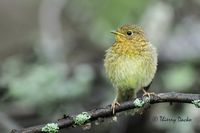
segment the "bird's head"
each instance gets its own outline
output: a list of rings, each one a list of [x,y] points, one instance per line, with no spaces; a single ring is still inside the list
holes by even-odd
[[[115,34],[116,42],[120,42],[131,41],[135,41],[141,38],[144,38],[144,33],[142,29],[138,26],[134,25],[130,25],[126,24],[127,25],[124,25],[119,28],[115,31],[111,31],[111,33]]]

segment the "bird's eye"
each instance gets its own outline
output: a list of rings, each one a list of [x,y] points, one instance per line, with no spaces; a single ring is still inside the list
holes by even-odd
[[[134,33],[131,31],[127,31],[127,35],[130,36]]]

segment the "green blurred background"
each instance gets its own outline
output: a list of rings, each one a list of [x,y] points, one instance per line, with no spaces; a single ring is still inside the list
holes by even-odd
[[[132,24],[133,23],[142,26],[149,40],[157,47],[159,54],[159,60],[158,71],[155,77],[151,90],[155,92],[168,92],[172,91],[190,93],[199,93],[200,81],[200,0],[194,0],[97,0],[1,0],[0,3],[0,103],[0,133],[8,133],[14,128],[19,128],[31,126],[56,120],[66,114],[74,114],[91,109],[104,106],[111,103],[114,98],[114,89],[106,77],[103,67],[103,61],[105,50],[109,48],[114,41],[114,37],[109,32],[126,23]],[[71,128],[60,132],[82,133],[80,132],[93,133],[128,133],[132,132],[143,133],[196,133],[200,132],[200,111],[192,105],[184,104],[173,104],[171,107],[168,103],[158,104],[153,106],[142,115],[128,116],[120,116],[117,123],[111,119],[107,119],[102,123],[96,122],[91,124],[91,129],[87,130],[80,128]],[[154,117],[164,116],[168,118],[187,117],[191,118],[192,122],[178,122],[174,123],[170,122],[153,121]]]

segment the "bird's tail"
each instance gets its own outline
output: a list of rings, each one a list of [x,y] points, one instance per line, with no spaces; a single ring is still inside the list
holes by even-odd
[[[118,89],[117,98],[117,100],[119,103],[127,101],[132,100],[135,98],[136,98],[136,96],[135,89],[131,88],[129,89]],[[133,109],[129,110],[122,114],[130,115],[134,115],[137,111],[137,109]]]

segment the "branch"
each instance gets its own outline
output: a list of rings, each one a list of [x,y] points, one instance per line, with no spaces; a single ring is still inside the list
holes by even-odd
[[[155,96],[151,97],[149,103],[152,104],[168,102],[173,103],[173,102],[178,103],[192,103],[194,104],[193,100],[200,100],[200,94],[190,94],[180,93],[170,92],[168,93],[160,93]],[[108,106],[101,108],[94,109],[87,112],[87,115],[88,113],[90,117],[88,121],[85,121],[84,124],[94,121],[100,118],[111,117],[113,116],[111,105],[108,105]],[[78,115],[73,115],[75,116],[64,116],[64,118],[60,119],[56,122],[54,122],[58,124],[59,129],[67,128],[72,126],[76,124],[75,123],[74,118]],[[42,133],[42,128],[47,124],[42,124],[44,125],[40,125],[26,128],[22,129],[13,129],[11,133]],[[116,113],[132,109],[137,108],[136,105],[133,104],[133,101],[128,101],[126,102],[120,103],[120,106],[117,106],[115,110]]]

